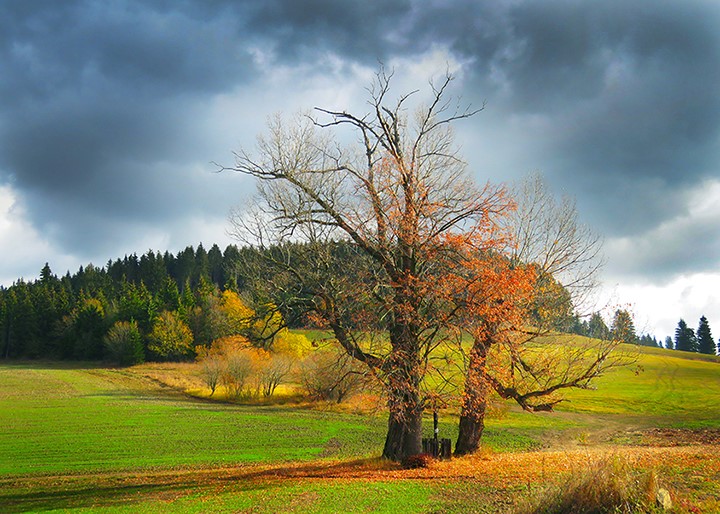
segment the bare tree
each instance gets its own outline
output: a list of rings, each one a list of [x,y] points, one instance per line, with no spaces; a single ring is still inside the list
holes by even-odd
[[[500,188],[478,188],[469,176],[453,142],[452,123],[472,116],[482,109],[461,108],[447,93],[453,79],[449,74],[430,86],[430,102],[408,118],[407,108],[416,91],[399,97],[396,102],[388,104],[392,74],[381,70],[369,90],[369,112],[357,115],[344,111],[316,108],[314,117],[299,117],[288,123],[278,117],[271,121],[268,135],[259,138],[256,154],[237,152],[235,166],[226,168],[258,179],[258,200],[252,217],[237,212],[233,217],[235,232],[245,241],[266,248],[274,267],[294,279],[283,282],[303,290],[283,290],[285,297],[306,298],[308,310],[333,331],[336,339],[349,356],[363,363],[383,384],[388,398],[389,420],[383,456],[396,460],[421,452],[423,399],[421,385],[430,355],[447,328],[447,307],[436,294],[438,275],[454,258],[455,246],[446,244],[451,237],[462,237],[480,244],[497,244],[493,239],[481,237],[492,232],[496,216],[509,207]],[[358,276],[350,276],[340,255],[344,250],[369,263]],[[332,137],[339,129],[351,129],[359,145],[345,148]],[[375,330],[385,334],[390,346],[369,344],[366,333]]]
[[[210,396],[212,397],[220,383],[225,372],[225,364],[221,356],[214,354],[205,354],[199,361],[200,367],[199,372],[204,383],[210,388],[211,392]]]
[[[291,357],[287,355],[277,354],[272,354],[268,353],[259,374],[259,381],[262,391],[263,396],[268,397],[273,395],[276,389],[290,374],[293,364]]]
[[[536,266],[541,276],[551,277],[560,283],[565,291],[549,289],[547,297],[568,293],[573,306],[580,307],[597,288],[599,274],[605,262],[602,253],[603,239],[587,225],[580,223],[574,199],[566,194],[558,201],[549,189],[540,173],[534,173],[512,187],[511,194],[517,208],[505,218],[513,245],[507,250],[514,263],[531,263]]]
[[[602,266],[601,239],[578,221],[574,202],[566,196],[559,205],[548,191],[539,175],[534,175],[513,190],[517,207],[505,220],[511,244],[504,253],[507,257],[493,260],[492,265],[499,277],[494,280],[480,280],[480,268],[485,269],[491,265],[488,258],[468,259],[463,266],[473,268],[458,288],[464,292],[463,300],[468,316],[464,325],[474,340],[468,352],[458,345],[465,354],[466,378],[460,418],[460,427],[455,453],[459,455],[475,452],[479,446],[489,394],[494,391],[502,398],[515,400],[526,412],[549,411],[563,399],[559,392],[569,388],[589,388],[594,379],[614,367],[630,363],[631,359],[617,352],[619,341],[605,339],[559,344],[564,336],[556,331],[556,319],[568,316],[568,309],[586,299],[595,286],[598,272]],[[513,274],[532,273],[535,280],[513,280]]]

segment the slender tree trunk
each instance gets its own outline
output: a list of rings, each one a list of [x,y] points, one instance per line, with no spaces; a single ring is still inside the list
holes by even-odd
[[[487,398],[488,386],[483,378],[486,362],[487,353],[490,343],[489,339],[476,339],[471,351],[459,424],[459,431],[454,454],[458,456],[475,453],[479,448],[481,439],[484,429],[484,420],[487,407]]]

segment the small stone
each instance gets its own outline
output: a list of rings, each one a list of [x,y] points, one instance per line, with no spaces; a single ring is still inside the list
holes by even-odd
[[[657,506],[661,508],[664,511],[669,511],[672,507],[672,502],[670,494],[666,489],[661,488],[657,490],[656,500]]]

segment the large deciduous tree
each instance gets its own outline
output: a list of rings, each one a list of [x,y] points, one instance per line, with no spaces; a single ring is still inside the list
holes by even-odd
[[[421,388],[430,355],[447,329],[448,309],[437,288],[443,273],[455,263],[458,247],[447,242],[456,236],[474,244],[478,251],[490,251],[497,242],[491,237],[496,216],[509,208],[500,187],[478,187],[469,177],[454,145],[451,125],[479,111],[456,107],[449,97],[450,75],[431,85],[430,102],[410,116],[406,113],[415,93],[402,96],[395,102],[389,103],[391,76],[381,69],[369,90],[369,112],[357,115],[338,110],[316,109],[315,118],[299,117],[288,123],[278,118],[270,122],[269,134],[258,139],[257,153],[238,152],[232,170],[257,178],[259,192],[256,210],[251,217],[239,212],[233,216],[236,230],[248,242],[268,248],[267,254],[277,269],[294,279],[283,283],[298,284],[299,291],[283,290],[285,298],[302,299],[317,321],[330,328],[347,354],[363,363],[383,383],[390,413],[383,456],[397,461],[421,451],[422,415],[425,404]],[[341,145],[334,136],[335,131],[350,128],[359,144],[353,148]],[[369,332],[384,333],[390,344],[373,345]],[[349,270],[343,252],[352,254],[355,261],[364,263],[355,270]]]
[[[502,398],[515,400],[525,411],[549,411],[563,398],[558,394],[566,388],[587,388],[594,378],[627,360],[618,355],[611,356],[618,342],[605,339],[565,342],[559,333],[573,317],[573,308],[582,302],[594,288],[597,272],[602,264],[600,238],[578,221],[574,202],[567,197],[558,203],[546,187],[539,175],[533,175],[512,190],[516,206],[504,220],[504,232],[509,236],[502,255],[474,255],[460,265],[463,279],[455,285],[463,311],[461,326],[473,337],[469,351],[463,343],[458,347],[466,352],[464,360],[466,368],[456,455],[472,453],[478,449],[484,426],[484,418],[490,393],[494,391]]]

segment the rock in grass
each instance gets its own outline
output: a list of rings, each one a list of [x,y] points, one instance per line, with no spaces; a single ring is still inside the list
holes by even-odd
[[[661,488],[657,490],[656,498],[656,502],[658,507],[664,511],[669,511],[672,507],[672,502],[670,494],[666,489]]]

